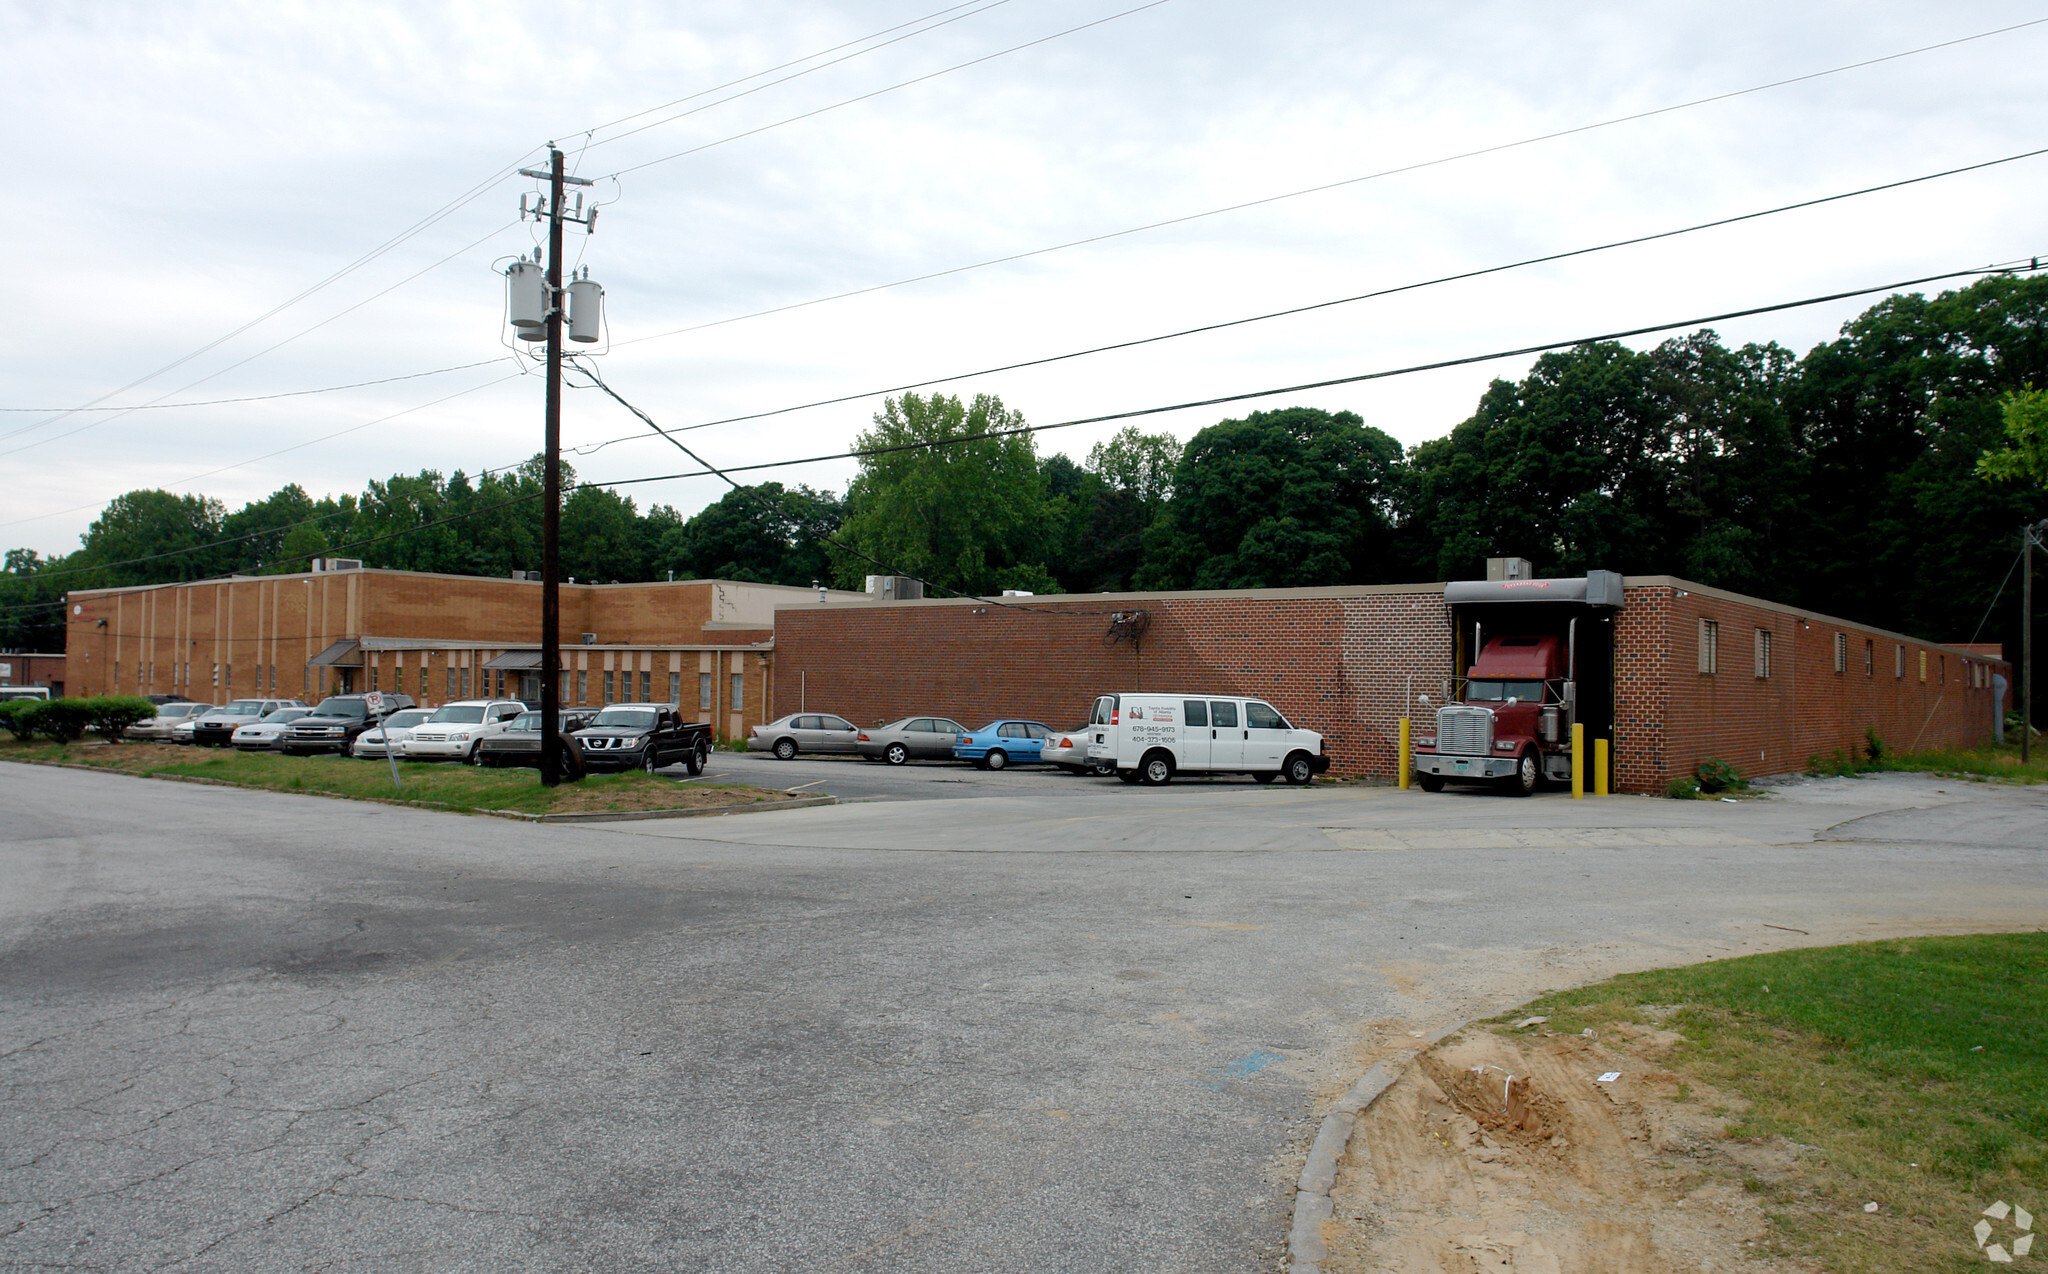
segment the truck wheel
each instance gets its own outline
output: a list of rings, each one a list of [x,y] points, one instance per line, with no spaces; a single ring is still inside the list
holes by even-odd
[[[1092,762],[1089,768],[1091,774],[1098,777],[1109,777],[1117,772],[1113,762],[1107,761]]]
[[[793,759],[798,753],[798,747],[794,740],[785,738],[776,742],[773,749],[773,753],[777,759],[785,761]]]
[[[699,749],[693,748],[686,754],[685,763],[687,774],[694,777],[702,774],[704,767],[704,753]]]
[[[1173,776],[1173,765],[1170,756],[1163,752],[1154,752],[1147,755],[1141,762],[1139,769],[1139,779],[1144,785],[1157,786],[1168,784]]]
[[[906,764],[909,758],[907,748],[904,744],[899,742],[889,744],[885,749],[884,758],[890,766],[900,766]]]
[[[1518,760],[1516,772],[1508,781],[1509,794],[1519,797],[1525,797],[1534,793],[1538,785],[1540,772],[1536,754],[1532,751],[1525,751]]]
[[[1429,793],[1438,793],[1444,790],[1445,782],[1443,776],[1427,773],[1417,773],[1417,782],[1423,791]]]
[[[1289,755],[1282,767],[1282,776],[1289,785],[1299,786],[1309,784],[1314,776],[1314,767],[1311,758],[1305,753],[1298,752]]]
[[[651,775],[655,774],[660,767],[660,762],[656,751],[651,741],[643,756],[641,768],[647,773]]]

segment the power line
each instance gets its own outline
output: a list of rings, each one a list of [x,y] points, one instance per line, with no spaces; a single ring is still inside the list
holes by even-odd
[[[979,15],[1000,6],[1011,2],[1011,0],[992,0],[968,13],[963,13],[934,22],[929,25],[863,49],[859,49],[845,55],[767,83],[753,87],[731,95],[639,126],[605,138],[591,141],[586,147],[586,151],[621,140],[640,133],[737,100],[743,97],[785,84],[797,79],[882,49],[905,40],[911,39],[955,22]],[[961,8],[970,7],[964,4],[954,6],[910,23],[906,23],[879,34],[886,34],[931,18],[937,18]],[[701,97],[710,92],[720,91],[720,89],[704,90],[704,91],[650,110],[638,113],[643,115]],[[733,82],[719,88],[730,87],[742,82],[746,79],[757,78],[762,74],[772,74],[773,71],[759,73]],[[826,52],[834,52],[876,37],[865,37],[860,41],[853,41]],[[799,59],[794,62],[784,64],[785,68],[810,59]],[[623,123],[639,116],[633,116],[613,123]],[[812,57],[824,56],[824,54],[817,54]],[[775,69],[785,69],[781,67]]]
[[[2048,147],[2002,158],[1666,230],[1411,282],[1348,296],[1048,356],[807,402],[765,411],[674,427],[670,432],[681,432],[784,415],[805,410],[1111,352],[1339,306],[1683,235],[1918,184],[2048,154]],[[618,443],[643,440],[648,435],[634,433],[573,450],[586,456]]]
[[[573,489],[602,489],[716,475],[738,487],[728,475],[913,451],[1155,415],[1524,356],[1810,306],[1959,278],[2034,273],[2040,269],[2038,256],[2022,263],[1967,268],[1800,299],[1468,356],[1263,389],[945,439],[743,465],[711,466],[678,440],[669,439],[704,467],[695,471],[577,483]],[[330,519],[334,514],[273,528],[247,536],[182,548],[147,557],[10,577],[22,580],[39,580],[178,556]],[[539,498],[534,492],[381,536],[327,547],[327,552],[369,545]],[[662,434],[670,434],[599,381],[595,383]]]
[[[502,356],[485,360],[426,371],[326,387],[220,399],[169,403],[159,402],[123,407],[27,408],[23,407],[0,407],[0,412],[65,412],[80,413],[90,411],[119,412],[232,405],[296,397],[319,395],[441,375],[506,361]]]
[[[1849,64],[1525,138],[1156,221],[827,295],[617,341],[615,348],[802,309],[1033,258],[1395,176],[1490,155],[1860,69],[2046,23],[2044,18]]]
[[[1165,4],[1171,0],[1147,0],[1147,2],[1095,20],[1040,37],[934,71],[716,140],[703,143],[669,155],[618,169],[605,176],[613,179],[775,129],[881,96],[1114,21]]]
[[[1804,307],[1951,279],[1998,274],[2030,273],[2040,268],[2036,262],[2005,266],[1995,265],[1950,271],[1902,281],[1669,322],[1390,369],[1079,418],[924,443],[855,450],[791,460],[782,460],[646,477],[614,480],[592,485],[612,487],[696,477],[784,468],[844,459],[854,459],[999,437],[1034,434],[1062,428],[1118,421],[1431,371],[1559,350]]]

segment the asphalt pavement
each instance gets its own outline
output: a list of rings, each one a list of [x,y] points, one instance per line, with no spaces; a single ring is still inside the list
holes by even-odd
[[[0,764],[0,1265],[86,1269],[1233,1271],[1276,1268],[1301,1149],[1325,1103],[1355,1078],[1368,1034],[1428,1030],[1621,969],[1857,937],[2048,924],[2048,802],[2040,792],[1900,776],[1794,784],[1773,800],[1730,804],[1214,783],[1148,789],[1063,775],[720,756],[713,770],[798,787],[808,766],[854,803],[713,820],[544,826],[313,798]]]

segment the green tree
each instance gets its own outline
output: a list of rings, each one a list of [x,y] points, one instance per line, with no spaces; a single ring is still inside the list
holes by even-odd
[[[843,586],[858,587],[864,574],[886,570],[916,576],[944,589],[973,595],[1052,582],[1046,568],[1048,498],[1031,435],[987,436],[1023,426],[1023,416],[986,394],[965,405],[957,397],[908,395],[888,401],[856,443],[860,449],[884,452],[864,457],[846,499],[847,516],[839,538],[858,552],[834,554],[834,575]]]
[[[2007,394],[2000,402],[2006,444],[2002,449],[1984,451],[1980,456],[1977,467],[1979,474],[1991,481],[2025,481],[2048,489],[2048,393],[2029,389],[2023,392]]]
[[[1145,536],[1146,558],[1137,580],[1139,587],[1247,588],[1366,582],[1387,578],[1402,454],[1399,444],[1352,413],[1289,407],[1225,421],[1200,431],[1187,445],[1173,475],[1171,495]]]
[[[662,532],[653,563],[658,574],[673,570],[679,578],[719,578],[801,586],[833,577],[826,539],[837,531],[843,508],[835,495],[801,486],[789,490],[774,482],[731,491],[687,521]]]

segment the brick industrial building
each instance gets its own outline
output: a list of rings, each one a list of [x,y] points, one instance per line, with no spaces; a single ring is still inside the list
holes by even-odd
[[[74,591],[66,599],[69,694],[166,693],[211,703],[247,696],[317,697],[352,690],[400,691],[429,706],[469,697],[506,696],[537,700],[541,586],[537,580],[457,576],[374,569],[340,569],[288,575],[235,577],[169,585]],[[680,702],[731,737],[762,721],[774,694],[773,628],[778,605],[841,605],[866,595],[795,588],[711,580],[561,586],[564,705],[634,701]]]
[[[1655,793],[1708,757],[1720,757],[1750,776],[1798,770],[1813,756],[1861,748],[1868,728],[1898,749],[1980,744],[1993,732],[1993,676],[2011,676],[1993,650],[1946,646],[1663,576],[1622,580],[1620,607],[1599,611],[1575,602],[1448,602],[1444,584],[1250,590],[877,603],[778,611],[775,713],[827,709],[863,724],[926,711],[973,723],[1005,715],[1040,719],[1060,730],[1081,722],[1094,695],[1110,691],[1185,691],[1260,696],[1329,740],[1334,774],[1398,776],[1398,720],[1432,714],[1414,698],[1425,693],[1440,703],[1473,650],[1472,625],[1499,636],[1531,623],[1563,633],[1577,617],[1589,736],[1611,739],[1617,791]]]
[[[1441,702],[1482,638],[1533,627],[1574,635],[1580,651],[1581,714],[1590,736],[1610,739],[1617,790],[1655,793],[1711,756],[1752,775],[1798,770],[1810,756],[1860,748],[1869,729],[1898,749],[1980,744],[1993,730],[1995,678],[2012,679],[1995,648],[1946,646],[1675,579],[1656,575],[1618,581],[1620,606],[1587,605],[1585,581],[1520,581],[1497,596],[1433,584],[952,600],[885,601],[863,594],[716,581],[563,586],[564,703],[671,700],[735,738],[757,723],[803,709],[834,712],[864,725],[922,711],[972,722],[1017,715],[1068,728],[1103,691],[1169,690],[1261,696],[1330,740],[1334,774],[1397,776],[1399,717],[1429,718],[1418,694]],[[488,694],[538,699],[539,582],[353,569],[71,593],[67,606],[68,692],[173,693],[200,700],[374,689],[403,692],[428,705]]]

